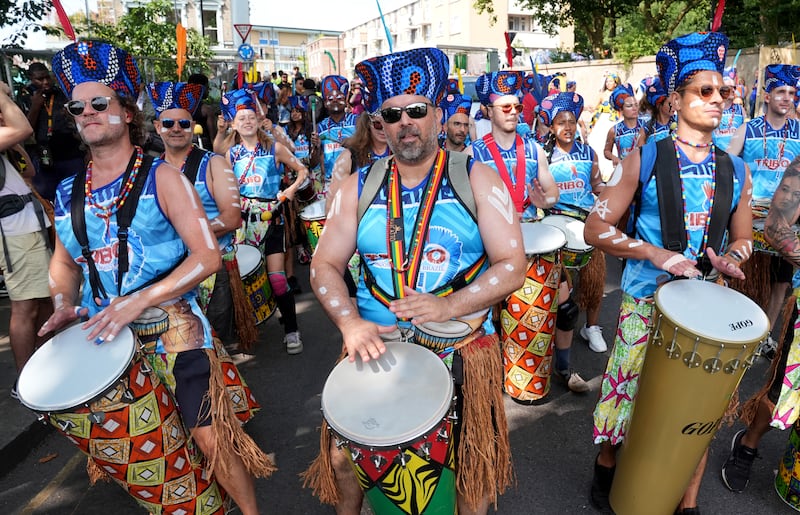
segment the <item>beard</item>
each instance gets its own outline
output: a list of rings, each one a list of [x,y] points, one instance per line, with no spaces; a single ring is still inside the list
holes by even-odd
[[[412,164],[422,161],[438,148],[436,134],[431,131],[427,138],[422,136],[420,129],[414,126],[408,126],[400,129],[395,139],[391,138],[387,135],[387,142],[396,158],[401,161]],[[419,137],[421,141],[403,142],[403,138],[413,135]]]

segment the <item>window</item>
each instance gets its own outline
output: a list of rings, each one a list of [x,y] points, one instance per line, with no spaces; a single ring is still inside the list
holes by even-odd
[[[443,37],[444,35],[444,26],[442,21],[441,20],[438,24],[437,29],[437,36],[439,37]]]
[[[431,38],[431,34],[430,25],[424,25],[423,28],[423,38],[424,42],[428,42]]]
[[[411,29],[409,35],[409,42],[412,44],[416,43],[418,35],[418,29],[414,28],[416,29]]]
[[[460,16],[456,15],[455,15],[451,17],[450,28],[450,34],[457,34],[461,32],[460,23]]]
[[[209,38],[211,46],[216,46],[220,44],[216,10],[202,10],[202,16],[204,35]]]

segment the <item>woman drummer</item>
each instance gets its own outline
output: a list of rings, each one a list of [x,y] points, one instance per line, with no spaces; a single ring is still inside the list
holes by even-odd
[[[644,144],[646,140],[646,135],[642,124],[639,118],[639,107],[630,84],[616,86],[610,97],[612,107],[620,113],[622,119],[608,130],[604,152],[604,157],[612,162],[614,168],[630,153]],[[616,156],[612,153],[616,147]]]
[[[302,352],[302,343],[298,330],[294,298],[289,288],[284,269],[285,239],[281,203],[285,200],[292,200],[299,186],[308,175],[308,171],[289,149],[271,138],[262,130],[253,91],[248,89],[238,89],[224,95],[221,104],[224,117],[232,123],[232,131],[225,141],[225,154],[232,165],[239,184],[244,222],[235,237],[235,242],[248,244],[257,247],[265,257],[269,281],[283,319],[285,334],[284,342],[290,355]],[[280,187],[286,167],[298,173],[295,181],[281,192]]]

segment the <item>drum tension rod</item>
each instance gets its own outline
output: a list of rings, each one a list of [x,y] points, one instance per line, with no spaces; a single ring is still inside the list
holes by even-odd
[[[431,443],[426,441],[420,447],[417,452],[418,456],[427,460],[431,459],[430,458],[430,450],[432,445]]]
[[[695,337],[695,342],[692,351],[687,353],[683,356],[683,360],[686,365],[690,368],[695,368],[701,366],[701,358],[697,350],[700,342],[699,337]],[[676,336],[677,334],[677,327],[676,329]]]
[[[719,349],[716,356],[705,361],[703,367],[705,371],[711,374],[718,373],[721,369],[721,361],[720,357],[722,353],[725,349],[725,345],[721,343],[719,345]]]

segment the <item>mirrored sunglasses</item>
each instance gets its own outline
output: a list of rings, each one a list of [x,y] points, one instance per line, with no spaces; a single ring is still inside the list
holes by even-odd
[[[89,104],[94,111],[98,112],[102,112],[108,109],[111,98],[110,96],[98,96],[89,100]],[[83,114],[86,106],[86,101],[80,100],[73,100],[66,103],[65,107],[72,116],[79,116]]]
[[[175,124],[177,122],[180,128],[185,130],[190,128],[192,120],[186,119],[172,120],[174,119],[164,119],[160,121],[162,126],[167,129],[171,129]]]
[[[514,104],[508,103],[510,104],[504,104],[500,105],[494,104],[490,104],[489,107],[495,107],[500,109],[503,113],[508,114],[515,110],[517,114],[522,113],[523,109],[523,105],[518,103]]]

